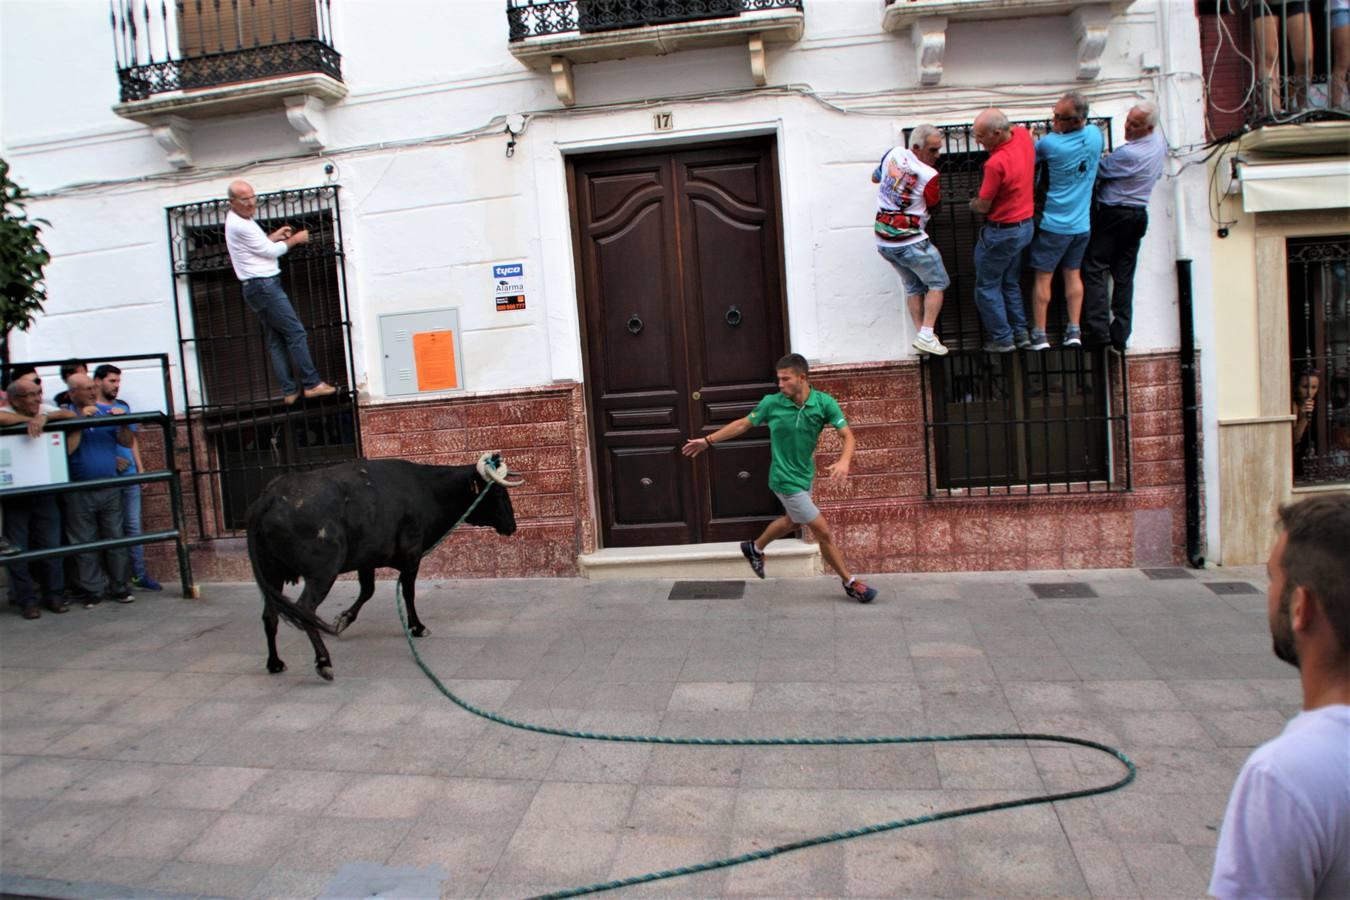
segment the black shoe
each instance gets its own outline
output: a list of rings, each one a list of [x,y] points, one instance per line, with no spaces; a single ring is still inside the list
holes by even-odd
[[[111,599],[120,604],[130,604],[134,602],[134,598],[129,591],[123,590],[111,594]]]
[[[101,596],[91,595],[87,595],[82,598],[84,609],[91,609],[101,604],[104,598]]]
[[[5,556],[14,555],[23,552],[23,549],[0,536],[0,556]]]
[[[25,619],[38,619],[42,615],[40,610],[36,605],[23,607],[21,615]]]
[[[69,604],[63,599],[59,598],[55,598],[47,601],[46,605],[48,610],[54,614],[63,614],[69,611]]]
[[[873,601],[877,595],[877,590],[867,585],[860,580],[855,578],[851,584],[845,584],[844,589],[847,595],[861,603],[865,604]]]
[[[765,579],[764,559],[762,551],[758,550],[753,541],[745,541],[740,544],[740,548],[755,574],[761,579]]]

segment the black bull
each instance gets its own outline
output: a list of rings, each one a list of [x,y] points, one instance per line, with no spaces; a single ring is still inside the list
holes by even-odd
[[[318,674],[326,680],[333,679],[332,664],[319,632],[337,635],[356,620],[359,611],[374,592],[376,567],[390,567],[398,570],[411,633],[417,637],[429,633],[415,611],[415,583],[422,556],[450,530],[475,500],[479,501],[466,520],[468,524],[495,528],[500,535],[511,535],[517,528],[507,487],[522,483],[508,480],[499,456],[484,455],[476,466],[430,466],[399,460],[358,461],[275,478],[248,510],[248,548],[253,572],[264,599],[263,623],[268,647],[267,669],[275,675],[287,667],[277,654],[276,636],[279,617],[306,632],[314,648]],[[315,612],[341,573],[358,571],[360,590],[357,600],[330,625]],[[283,584],[304,579],[304,589],[297,602],[285,597]]]

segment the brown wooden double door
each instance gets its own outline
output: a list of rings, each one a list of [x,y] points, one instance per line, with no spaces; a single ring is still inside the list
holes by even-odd
[[[777,390],[773,363],[784,353],[781,237],[774,146],[768,138],[667,152],[586,157],[572,161],[572,182],[582,289],[590,416],[604,546],[638,546],[740,540],[755,536],[780,510],[767,485],[768,431],[759,428],[692,461],[680,455],[686,436],[707,434],[749,412],[764,394]]]

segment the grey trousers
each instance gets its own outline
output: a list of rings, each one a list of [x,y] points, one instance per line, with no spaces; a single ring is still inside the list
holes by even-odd
[[[72,492],[64,495],[64,527],[67,543],[72,545],[100,539],[123,537],[123,524],[120,487],[110,487],[96,490]],[[128,590],[129,556],[126,547],[106,551],[85,553],[75,556],[76,572],[75,586],[85,592],[96,596],[124,593]],[[101,557],[106,560],[106,574],[101,561]]]

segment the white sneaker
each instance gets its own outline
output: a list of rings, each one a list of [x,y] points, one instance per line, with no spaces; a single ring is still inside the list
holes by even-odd
[[[917,351],[937,356],[946,356],[949,350],[940,342],[936,336],[926,337],[920,335],[915,338],[912,345]]]

